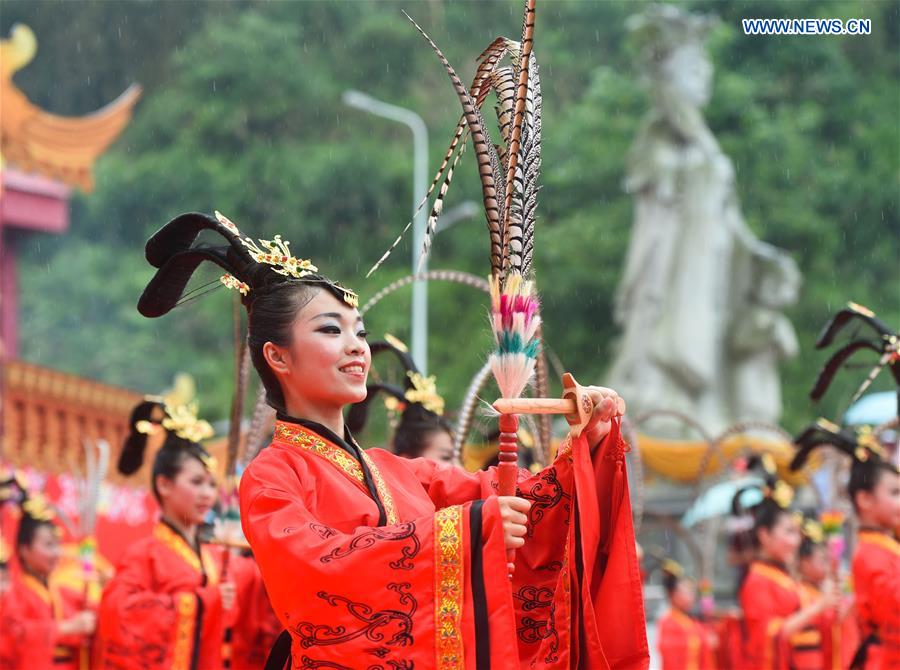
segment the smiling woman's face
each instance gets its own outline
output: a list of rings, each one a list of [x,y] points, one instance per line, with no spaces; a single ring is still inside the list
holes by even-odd
[[[287,398],[299,398],[306,404],[321,407],[342,407],[365,399],[367,375],[371,362],[371,355],[361,317],[357,309],[350,307],[325,290],[318,290],[315,295],[297,314],[292,326],[290,343],[282,348],[270,342],[264,346],[264,353],[270,366],[278,377]]]

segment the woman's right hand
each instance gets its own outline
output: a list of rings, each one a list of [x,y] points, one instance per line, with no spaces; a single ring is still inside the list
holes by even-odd
[[[531,506],[531,502],[526,499],[514,496],[499,496],[498,500],[504,533],[504,541],[507,549],[517,549],[523,547],[525,542],[524,538],[527,532],[527,513]]]
[[[68,619],[64,620],[59,623],[59,632],[63,635],[89,635],[93,633],[96,627],[96,613],[90,610],[82,610]]]

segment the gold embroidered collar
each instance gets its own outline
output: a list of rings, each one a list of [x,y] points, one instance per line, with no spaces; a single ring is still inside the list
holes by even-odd
[[[361,464],[343,448],[325,439],[311,429],[296,423],[277,420],[273,440],[308,451],[330,462],[368,494],[364,473]],[[391,493],[378,468],[364,450],[360,449],[361,456],[372,475],[378,495],[385,510],[387,523],[394,524],[398,521]]]

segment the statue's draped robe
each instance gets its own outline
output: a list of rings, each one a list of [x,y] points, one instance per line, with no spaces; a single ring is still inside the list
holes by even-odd
[[[617,424],[592,457],[584,437],[566,442],[553,464],[534,475],[522,469],[519,476],[519,494],[532,501],[525,547],[517,552],[514,579],[508,580],[495,470],[475,474],[422,459],[406,460],[380,449],[361,450],[348,435],[343,439],[317,424],[280,416],[273,443],[258,455],[241,478],[241,522],[262,572],[275,612],[291,636],[293,668],[389,669],[644,668],[648,662],[643,605],[624,465],[624,446]]]

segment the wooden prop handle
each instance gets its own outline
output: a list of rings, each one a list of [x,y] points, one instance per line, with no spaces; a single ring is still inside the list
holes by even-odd
[[[499,440],[498,491],[499,496],[516,496],[516,487],[518,472],[518,447],[517,443],[518,417],[514,414],[502,414],[499,419],[499,427],[500,431]],[[514,569],[515,549],[507,549],[508,571],[511,579]]]
[[[570,425],[570,432],[574,438],[579,436],[589,421],[593,412],[593,402],[585,389],[579,385],[570,373],[565,373],[562,378],[564,391],[562,399],[539,398],[499,399],[494,402],[493,406],[495,410],[501,414],[501,421],[503,416],[519,414],[563,414]]]

